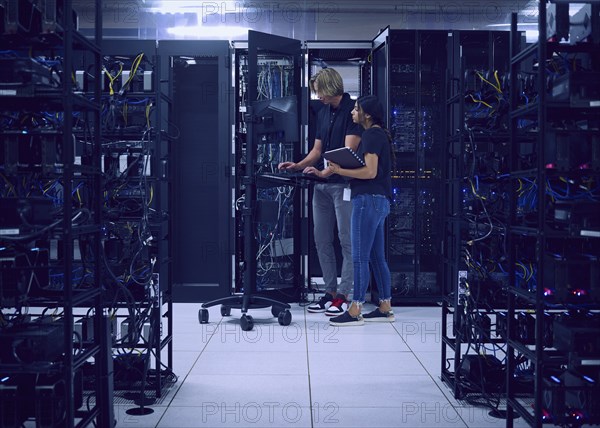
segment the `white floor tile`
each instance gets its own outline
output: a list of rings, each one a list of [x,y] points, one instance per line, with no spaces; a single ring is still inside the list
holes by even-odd
[[[414,319],[396,320],[394,327],[405,342],[412,351],[422,351],[424,350],[441,352],[442,337],[441,330],[442,324],[441,319]]]
[[[193,367],[200,354],[195,351],[173,351],[173,372],[180,378],[185,377]],[[166,352],[163,352],[162,357],[163,358],[162,363],[167,365],[167,359]]]
[[[306,352],[306,332],[304,324],[293,322],[287,326],[282,326],[275,322],[256,322],[252,331],[243,331],[239,324],[239,319],[218,324],[204,324],[196,339],[199,343],[206,343],[205,351],[216,352],[238,352],[242,351],[269,352],[277,351],[288,352]]]
[[[439,378],[441,375],[441,352],[438,348],[438,350],[422,351],[416,351],[412,353],[415,357],[428,373],[434,377]]]
[[[340,353],[335,352],[330,355],[325,355],[324,353],[312,352],[309,356],[309,364],[311,376],[320,376],[327,377],[334,373],[342,373],[346,376],[352,376],[353,374],[366,375],[379,375],[383,374],[392,376],[399,375],[426,375],[427,373],[423,367],[415,357],[413,353],[407,352],[379,352],[377,353],[360,351]]]
[[[449,404],[448,400],[429,376],[422,375],[387,376],[378,374],[368,375],[358,375],[350,372],[340,376],[336,376],[333,382],[331,377],[311,376],[311,395],[313,402],[331,402],[340,407],[390,407],[399,408],[405,406],[417,405],[422,402],[431,403],[439,403],[440,407]],[[346,391],[341,395],[339,391]]]
[[[117,405],[114,407],[115,417],[117,424],[115,428],[152,428],[156,427],[159,421],[165,412],[167,407],[148,407],[153,410],[153,413],[140,416],[127,414],[127,411],[135,407],[136,406],[129,406]]]
[[[276,402],[264,403],[259,401],[249,402],[244,405],[232,405],[220,403],[211,403],[198,407],[183,407],[171,406],[167,411],[157,427],[162,428],[225,428],[234,427],[245,428],[249,427],[258,428],[267,427],[271,428],[276,427],[311,428],[311,409],[307,407],[303,408],[293,404],[281,404]]]
[[[504,419],[494,417],[489,415],[490,409],[482,407],[455,407],[455,409],[463,420],[468,426],[470,428],[500,428],[506,426],[506,420]],[[521,418],[518,418],[513,421],[514,428],[525,428],[530,426]]]
[[[333,353],[365,351],[370,352],[403,352],[409,350],[405,342],[396,334],[375,334],[369,332],[371,325],[358,326],[338,327],[317,341],[308,340],[308,346],[309,352],[331,352]],[[364,334],[357,334],[362,331]]]
[[[314,428],[336,427],[351,428],[393,428],[400,427],[415,428],[419,427],[444,428],[458,427],[465,428],[465,424],[460,418],[452,406],[447,404],[443,405],[438,402],[420,402],[416,403],[408,403],[404,406],[394,407],[365,407],[343,408],[333,408],[323,412],[320,420],[314,420]]]
[[[245,332],[240,329],[240,310],[232,309],[231,316],[221,317],[219,305],[209,308],[209,324],[199,324],[198,314],[201,304],[176,303],[174,307],[174,371],[179,380],[153,409],[155,413],[145,416],[130,416],[125,411],[133,406],[114,406],[119,428],[256,427],[340,428],[397,427],[431,427],[492,428],[505,426],[505,421],[492,418],[486,409],[467,406],[464,401],[455,400],[447,386],[440,379],[441,355],[441,307],[394,307],[395,323],[373,323],[355,327],[332,327],[324,314],[307,314],[305,306],[292,304],[292,325],[282,327],[270,312],[270,308],[252,309],[247,313],[254,318],[254,330]],[[515,428],[527,426],[522,419],[516,419]],[[374,305],[365,305],[364,312],[372,310]],[[166,364],[166,350],[162,359]]]
[[[303,407],[308,407],[310,401],[308,375],[248,375],[234,374],[232,375],[191,375],[187,377],[172,402],[171,406],[179,406],[200,407],[208,405],[224,403],[230,406],[244,406],[254,402],[267,403],[279,403],[283,406],[287,405]]]
[[[260,375],[302,375],[306,376],[308,369],[307,358],[306,353],[292,352],[259,352],[253,351],[231,352],[217,352],[207,351],[202,353],[196,362],[190,373],[192,375],[231,375],[238,374],[243,375],[247,374]]]

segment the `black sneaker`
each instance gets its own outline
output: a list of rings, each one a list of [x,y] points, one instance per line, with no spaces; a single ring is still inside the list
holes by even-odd
[[[329,320],[330,325],[335,326],[357,326],[364,325],[364,321],[362,316],[360,315],[356,317],[351,316],[347,310],[341,315],[334,317]]]
[[[394,314],[391,310],[386,313],[380,311],[378,307],[376,309],[369,313],[362,315],[365,322],[394,322],[395,320]]]
[[[321,313],[326,311],[326,304],[333,301],[333,296],[329,293],[325,293],[323,297],[321,297],[319,301],[310,305],[307,307],[307,311],[313,313]]]

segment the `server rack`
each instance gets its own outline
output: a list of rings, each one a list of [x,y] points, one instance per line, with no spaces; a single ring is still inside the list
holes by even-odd
[[[248,42],[242,41],[233,42],[232,50],[233,128],[232,154],[234,158],[233,176],[235,181],[233,189],[235,241],[233,255],[233,293],[241,293],[253,281],[258,295],[277,299],[287,303],[298,301],[304,288],[305,278],[302,267],[301,200],[303,183],[291,181],[280,186],[260,178],[265,174],[276,174],[278,163],[299,158],[301,142],[305,138],[300,131],[295,139],[258,133],[252,134],[252,126],[261,127],[261,118],[253,118],[250,110],[257,102],[278,99],[294,99],[295,111],[288,112],[295,117],[296,129],[300,130],[302,101],[300,84],[302,75],[300,41],[270,36],[251,31]],[[247,229],[249,220],[254,222],[253,230]],[[256,267],[252,266],[251,258],[256,260]],[[248,208],[254,217],[248,218]]]
[[[356,79],[351,95],[356,97],[369,94],[377,95],[383,103],[388,119],[387,125],[395,138],[395,150],[397,161],[393,184],[397,196],[387,223],[387,256],[392,274],[393,304],[407,304],[420,302],[433,303],[441,300],[442,269],[434,260],[441,254],[441,248],[433,243],[441,242],[442,220],[437,220],[434,213],[443,196],[441,191],[443,167],[440,152],[436,150],[441,143],[441,132],[432,126],[433,117],[439,118],[438,122],[443,123],[443,87],[445,64],[445,57],[439,47],[445,45],[446,32],[395,30],[387,28],[369,41],[320,42],[306,41],[307,76],[315,72],[319,66],[328,65],[341,67],[342,72],[349,70],[349,81]],[[416,115],[417,110],[426,118],[406,132],[405,115]],[[310,276],[319,275],[318,264],[309,258]],[[413,144],[412,148],[398,146],[402,139]],[[394,109],[400,103],[406,103],[406,110]],[[376,290],[372,290],[372,299],[376,299]],[[310,121],[308,131],[310,145]],[[408,49],[409,54],[405,55],[404,49]]]
[[[444,297],[442,304],[442,352],[441,371],[443,381],[447,383],[455,397],[491,408],[495,416],[501,416],[499,399],[503,393],[503,372],[506,334],[502,328],[506,312],[508,279],[504,231],[508,212],[507,200],[508,186],[505,178],[508,156],[508,104],[509,32],[455,31],[449,34],[447,122],[445,161],[445,187],[448,197],[445,202]]]
[[[32,418],[38,426],[59,427],[85,426],[95,422],[100,426],[113,426],[112,365],[108,324],[102,300],[103,271],[101,261],[102,244],[101,225],[102,220],[100,154],[100,82],[93,86],[95,98],[90,101],[83,97],[70,75],[76,52],[88,52],[93,59],[91,73],[100,74],[102,20],[100,2],[94,2],[95,36],[90,42],[77,32],[71,1],[66,0],[60,9],[52,2],[41,7],[31,2],[8,2],[2,44],[10,50],[3,53],[0,110],[4,112],[0,131],[2,146],[2,249],[1,286],[2,326],[0,330],[2,355],[0,362],[3,425],[17,426]],[[88,308],[88,328],[85,335],[75,328],[75,311],[81,307]],[[79,138],[74,130],[81,125],[87,130],[85,139]],[[93,386],[84,392],[84,378],[92,379]],[[78,150],[85,154],[85,162],[76,163]],[[31,13],[17,13],[20,8]],[[88,371],[88,360],[94,361]]]
[[[101,93],[101,127],[102,139],[100,165],[103,176],[103,210],[105,217],[103,224],[103,256],[107,273],[104,301],[111,314],[113,329],[113,356],[115,363],[115,388],[131,392],[125,394],[136,402],[148,404],[161,397],[167,379],[172,379],[172,315],[171,258],[169,237],[170,183],[163,165],[170,151],[168,134],[164,131],[164,124],[168,122],[169,99],[161,93],[160,65],[156,42],[150,41],[108,40],[103,43],[103,61],[100,79]],[[88,70],[87,58],[83,55],[74,65],[76,80],[90,100],[95,97],[86,90],[94,80]],[[163,348],[167,355],[167,364],[162,363]],[[153,398],[145,397],[149,393],[154,394]]]
[[[510,271],[507,328],[508,359],[506,372],[508,409],[507,426],[511,427],[514,412],[524,418],[530,426],[540,427],[546,424],[577,426],[599,423],[598,401],[593,398],[598,392],[598,377],[600,370],[598,272],[600,226],[597,219],[600,208],[597,190],[598,170],[598,111],[600,96],[596,85],[600,64],[598,52],[600,16],[599,4],[588,2],[571,18],[568,2],[540,2],[539,4],[538,41],[521,51],[517,43],[517,15],[513,13],[511,25],[511,51],[510,172],[511,188],[510,223],[507,231]],[[521,361],[527,361],[531,384],[524,399],[516,379],[523,373]],[[516,309],[521,301],[533,306],[525,322],[520,322]],[[533,67],[524,61],[533,57]],[[527,405],[526,397],[534,402],[532,406]]]
[[[442,268],[439,262],[442,252],[441,246],[443,229],[442,218],[436,214],[443,205],[442,179],[443,175],[442,151],[445,101],[444,97],[446,60],[445,48],[447,41],[447,31],[426,31],[392,30],[387,28],[374,39],[372,57],[372,92],[382,100],[388,117],[388,127],[392,133],[395,156],[395,169],[392,183],[394,194],[387,230],[388,261],[392,274],[393,304],[440,302],[442,294]]]
[[[254,318],[246,312],[251,309],[271,307],[271,313],[283,327],[289,325],[292,318],[288,301],[297,301],[302,281],[300,274],[298,194],[294,191],[302,180],[275,175],[278,164],[297,155],[300,138],[300,118],[299,114],[300,98],[299,85],[300,41],[253,31],[249,31],[247,48],[235,65],[234,72],[241,85],[234,95],[234,103],[236,117],[232,150],[235,160],[232,175],[236,177],[234,191],[235,198],[234,207],[241,214],[235,215],[234,276],[234,293],[230,296],[204,303],[199,311],[199,321],[206,324],[209,320],[208,307],[220,304],[221,316],[230,316],[232,307],[241,310],[240,324],[243,331],[253,330]]]

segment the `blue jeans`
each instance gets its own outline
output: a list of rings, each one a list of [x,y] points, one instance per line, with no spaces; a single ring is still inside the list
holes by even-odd
[[[332,183],[314,185],[312,203],[314,230],[314,237],[317,253],[323,276],[326,292],[336,292],[348,296],[353,292],[353,276],[350,228],[352,209],[352,201],[343,201],[343,193],[346,185],[341,183]],[[337,284],[337,265],[334,247],[334,231],[336,224],[343,257],[340,284]]]
[[[391,276],[385,256],[384,233],[384,222],[390,211],[390,203],[388,198],[383,195],[374,195],[360,194],[352,198],[353,208],[351,221],[352,253],[354,268],[354,288],[353,301],[360,304],[365,302],[366,291],[368,287],[370,278],[369,261],[373,270],[373,274],[379,293],[380,300],[391,300]]]

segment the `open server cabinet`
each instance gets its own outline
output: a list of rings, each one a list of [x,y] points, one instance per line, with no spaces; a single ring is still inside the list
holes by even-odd
[[[309,88],[307,83],[320,69],[330,67],[339,72],[342,77],[345,91],[354,99],[362,95],[371,93],[371,64],[369,60],[373,45],[373,41],[305,41],[304,46],[305,98],[306,102],[303,108],[306,119],[304,123],[304,132],[307,137],[302,148],[303,156],[307,154],[313,146],[315,137],[317,112],[324,105]],[[309,283],[308,289],[315,289],[314,278],[323,277],[313,239],[312,204],[312,186],[304,190],[304,206],[303,224],[305,236],[310,236],[302,253],[307,255],[307,268],[306,277]],[[338,267],[338,277],[341,272],[342,256],[339,242],[336,238],[334,245]]]
[[[278,163],[298,159],[300,153],[301,93],[301,41],[250,31],[247,42],[234,42],[232,56],[234,126],[233,145],[235,167],[231,170],[235,180],[234,195],[235,252],[234,257],[234,292],[242,292],[252,286],[256,294],[288,302],[298,301],[303,282],[301,263],[300,203],[301,193],[299,183],[293,181],[271,182],[263,177],[278,173]]]
[[[393,304],[432,303],[441,300],[442,269],[438,262],[441,252],[442,217],[438,215],[442,197],[442,134],[445,104],[443,94],[445,74],[446,52],[439,47],[446,45],[447,32],[436,31],[392,30],[387,28],[369,41],[322,42],[306,41],[306,81],[321,68],[330,66],[339,71],[344,80],[345,90],[354,98],[370,94],[377,95],[383,104],[387,117],[387,126],[392,135],[396,161],[392,184],[394,193],[391,212],[387,222],[387,255],[392,277]],[[308,142],[306,152],[314,139],[314,112],[319,106],[319,100],[310,100],[310,93],[307,93]],[[320,270],[311,245],[309,252],[310,277],[318,276]],[[372,287],[372,300],[376,300],[376,288]],[[338,263],[342,257],[339,251]]]
[[[271,307],[271,313],[283,326],[291,324],[290,302],[299,300],[302,281],[301,271],[299,206],[300,194],[296,188],[303,184],[301,180],[288,176],[277,175],[278,163],[298,158],[300,142],[300,83],[301,43],[295,40],[249,30],[247,43],[239,42],[233,50],[232,77],[234,117],[232,149],[233,161],[231,169],[233,205],[232,212],[234,229],[232,295],[204,303],[199,312],[199,323],[208,323],[208,307],[221,304],[221,315],[228,316],[233,308],[242,310],[241,327],[244,331],[252,330],[254,323],[252,316],[247,313],[249,309]]]

